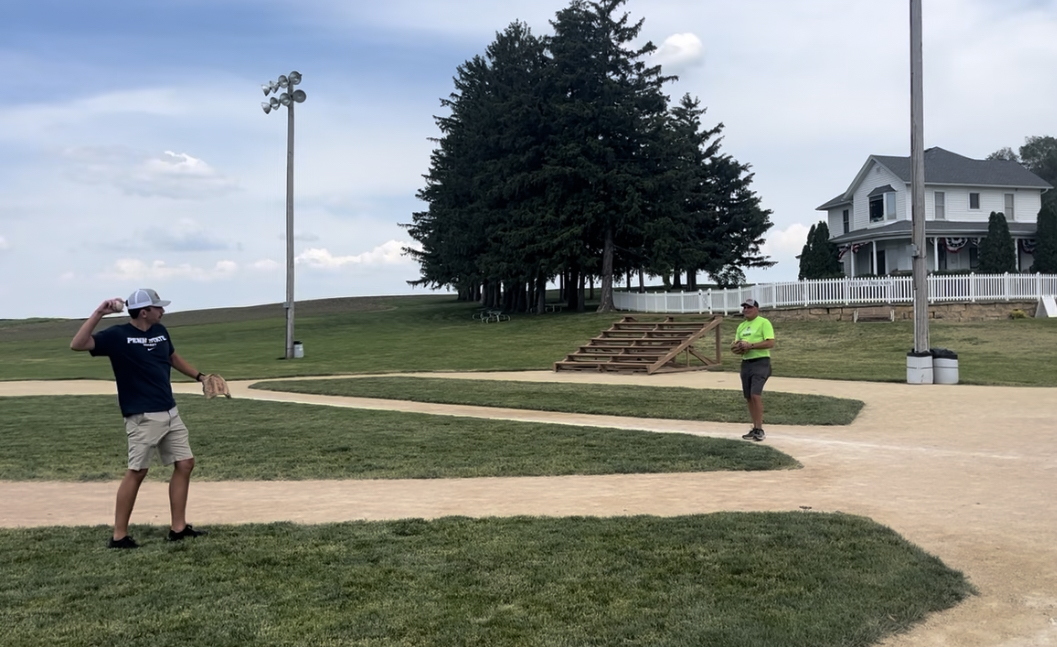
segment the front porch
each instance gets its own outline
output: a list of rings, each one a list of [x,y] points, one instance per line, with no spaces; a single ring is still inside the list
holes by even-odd
[[[882,227],[849,233],[832,239],[837,245],[845,276],[850,277],[874,276],[911,273],[912,267],[912,256],[910,222],[901,222]],[[927,268],[929,272],[957,271],[972,272],[979,267],[979,244],[987,233],[987,223],[927,222],[926,228]],[[1035,224],[1021,223],[1010,223],[1009,228],[1016,247],[1018,272],[1027,272],[1034,262]]]

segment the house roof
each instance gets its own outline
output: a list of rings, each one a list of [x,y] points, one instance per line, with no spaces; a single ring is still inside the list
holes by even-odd
[[[846,198],[844,193],[842,193],[815,209],[818,210],[826,210],[843,205],[848,205],[852,204],[851,198]]]
[[[1052,185],[1025,168],[1018,162],[1006,160],[976,160],[956,154],[938,147],[933,147],[924,151],[925,177],[925,184],[996,186],[1052,189]],[[907,184],[912,181],[912,166],[911,157],[885,156],[873,155],[872,159],[885,166]]]
[[[836,244],[867,242],[877,240],[910,239],[912,235],[912,222],[907,220],[900,220],[879,227],[860,230],[830,238],[830,241]],[[951,237],[966,236],[979,237],[987,235],[989,222],[985,221],[926,221],[926,237]],[[1010,222],[1008,225],[1011,236],[1015,238],[1033,238],[1037,231],[1036,223],[1020,222]]]
[[[925,185],[961,185],[987,187],[1029,188],[1047,190],[1054,187],[1016,161],[1000,160],[976,160],[959,155],[938,147],[933,147],[924,151]],[[826,210],[851,202],[854,191],[874,162],[883,166],[908,185],[912,182],[912,164],[911,157],[871,155],[846,191],[815,209]]]

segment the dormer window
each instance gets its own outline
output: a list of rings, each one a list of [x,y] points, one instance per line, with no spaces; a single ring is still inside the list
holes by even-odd
[[[893,221],[896,217],[897,205],[895,189],[888,185],[876,188],[869,194],[869,218],[871,223],[883,222],[886,218]]]

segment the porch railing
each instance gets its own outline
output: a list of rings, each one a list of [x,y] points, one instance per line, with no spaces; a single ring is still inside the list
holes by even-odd
[[[639,293],[614,290],[614,304],[618,310],[654,313],[718,313],[727,314],[740,311],[740,304],[747,298],[754,298],[765,308],[829,306],[873,304],[909,304],[913,302],[913,278],[909,276],[829,279],[752,285],[733,289],[714,289],[684,292]],[[928,277],[928,303],[1029,300],[1057,294],[1057,275],[1008,274],[1000,275],[934,275]]]

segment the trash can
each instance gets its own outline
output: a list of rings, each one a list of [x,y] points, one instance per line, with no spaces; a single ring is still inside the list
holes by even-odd
[[[907,384],[933,384],[933,356],[930,351],[924,352],[916,352],[912,350],[907,355]]]
[[[303,345],[301,341],[293,341],[293,358],[304,358],[304,352]]]
[[[934,348],[930,350],[933,358],[933,375],[935,384],[958,384],[959,380],[958,359],[958,355],[952,350],[941,348]]]

